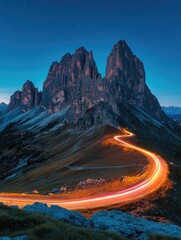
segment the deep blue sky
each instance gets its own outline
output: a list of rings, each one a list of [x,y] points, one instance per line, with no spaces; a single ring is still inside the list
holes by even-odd
[[[8,102],[9,97],[15,90],[20,89],[25,80],[30,79],[41,89],[50,65],[54,61],[59,61],[62,55],[68,52],[73,53],[75,49],[81,46],[85,46],[89,50],[93,50],[95,59],[99,70],[104,76],[107,57],[115,43],[121,39],[125,40],[136,55],[144,62],[146,73],[147,84],[159,100],[162,105],[174,105],[181,106],[181,0],[85,0],[0,0],[0,102],[4,101]]]

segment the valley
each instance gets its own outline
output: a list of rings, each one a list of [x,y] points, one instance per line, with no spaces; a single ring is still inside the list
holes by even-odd
[[[114,136],[114,141],[126,147],[136,150],[142,153],[148,157],[148,159],[151,159],[150,163],[150,167],[147,171],[146,175],[142,180],[137,183],[134,183],[133,186],[129,186],[122,190],[118,189],[117,191],[111,192],[112,189],[109,189],[109,192],[105,192],[101,194],[95,195],[91,197],[89,195],[86,199],[81,195],[81,199],[77,198],[66,200],[60,197],[48,197],[50,198],[39,196],[25,196],[27,195],[19,196],[6,196],[4,192],[0,199],[1,201],[5,203],[11,204],[11,202],[21,207],[28,204],[31,204],[37,201],[46,203],[49,205],[55,204],[70,209],[84,209],[102,207],[102,206],[111,205],[118,203],[122,203],[134,200],[138,198],[141,198],[149,194],[159,188],[163,184],[166,179],[167,175],[167,167],[165,162],[158,156],[150,152],[143,149],[137,147],[121,139],[126,138],[133,136],[133,134],[123,129],[124,134],[120,135]]]

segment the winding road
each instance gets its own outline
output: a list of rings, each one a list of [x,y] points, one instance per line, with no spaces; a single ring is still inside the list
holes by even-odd
[[[67,199],[60,198],[60,194],[59,196],[54,195],[52,196],[35,195],[15,194],[9,195],[11,194],[0,194],[0,202],[4,202],[5,204],[12,205],[17,205],[21,207],[28,204],[32,204],[35,202],[39,202],[46,203],[51,206],[52,204],[67,208],[68,209],[88,209],[102,207],[110,205],[129,202],[138,199],[142,198],[156,190],[163,184],[167,177],[168,170],[167,165],[161,157],[156,155],[156,154],[132,144],[123,139],[134,136],[131,132],[124,130],[125,135],[118,135],[114,137],[115,141],[122,146],[124,146],[134,150],[138,151],[146,156],[150,164],[149,165],[147,176],[139,182],[135,183],[135,184],[124,189],[107,192],[91,196]]]

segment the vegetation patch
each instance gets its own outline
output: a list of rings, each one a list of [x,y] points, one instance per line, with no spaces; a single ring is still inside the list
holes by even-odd
[[[125,239],[113,233],[104,232],[104,231],[97,232],[83,228],[73,226],[69,224],[52,219],[46,216],[40,214],[36,214],[28,213],[22,210],[11,208],[4,206],[0,206],[0,236],[7,236],[11,237],[20,236],[28,236],[30,240],[37,240],[41,239],[46,240],[73,240],[77,239],[86,240],[102,240],[107,239],[114,240],[118,240]]]

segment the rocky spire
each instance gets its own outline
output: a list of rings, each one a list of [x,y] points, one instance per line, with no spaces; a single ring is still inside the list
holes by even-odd
[[[29,80],[27,80],[23,86],[22,89],[22,91],[16,91],[11,97],[9,107],[10,110],[15,109],[15,108],[20,107],[22,111],[26,112],[27,111],[31,109],[40,104],[40,93],[37,88],[35,88],[33,83]]]
[[[11,110],[12,110],[18,107],[20,107],[21,103],[21,94],[22,92],[18,90],[19,91],[16,91],[10,98],[10,102],[8,107],[10,111]]]
[[[131,103],[143,109],[148,113],[154,117],[159,118],[164,115],[158,102],[158,101],[151,93],[145,82],[145,73],[143,64],[133,53],[130,49],[125,41],[122,40],[115,44],[109,56],[107,61],[106,72],[106,78],[110,85],[111,90],[115,93],[117,100]]]
[[[50,112],[59,110],[64,107],[68,104],[72,104],[81,99],[84,94],[82,87],[87,82],[96,80],[99,76],[96,64],[91,51],[89,52],[83,47],[81,47],[76,50],[74,54],[72,55],[68,53],[62,57],[60,63],[54,62],[51,66],[46,80],[44,84],[41,105],[45,108],[49,110]]]

